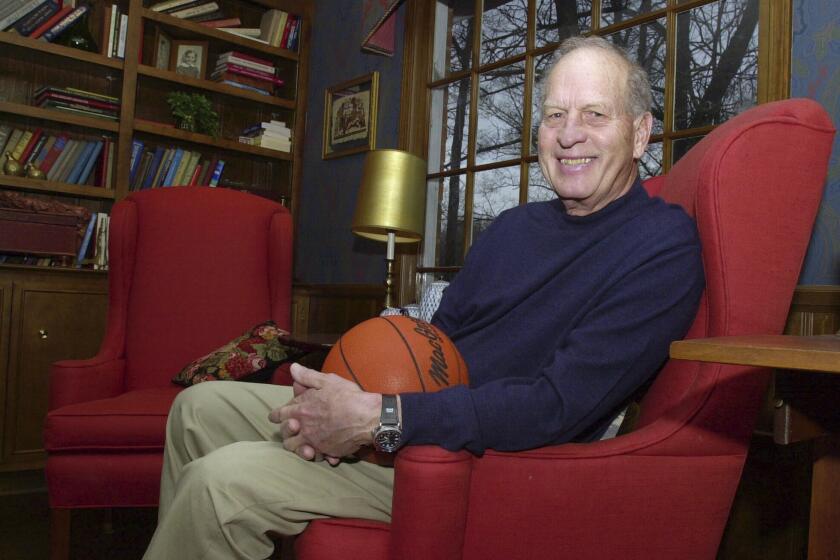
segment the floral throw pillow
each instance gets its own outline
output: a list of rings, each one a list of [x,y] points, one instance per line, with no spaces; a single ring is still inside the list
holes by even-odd
[[[278,327],[273,321],[267,321],[258,325],[221,347],[206,355],[195,360],[183,368],[173,379],[173,383],[185,386],[189,386],[205,381],[222,380],[263,381],[269,378],[274,369],[282,363],[295,360],[308,352],[289,343],[289,333]]]

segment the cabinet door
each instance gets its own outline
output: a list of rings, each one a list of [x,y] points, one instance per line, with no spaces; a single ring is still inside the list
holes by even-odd
[[[3,449],[3,462],[8,467],[24,467],[40,466],[44,458],[42,439],[43,424],[48,405],[48,372],[52,362],[65,359],[86,359],[94,356],[104,335],[107,309],[107,296],[103,288],[92,287],[70,289],[44,283],[15,284],[13,292],[13,322],[6,395],[5,435]]]

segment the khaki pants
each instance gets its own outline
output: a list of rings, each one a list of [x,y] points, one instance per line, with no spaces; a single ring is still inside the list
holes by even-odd
[[[363,462],[343,462],[334,468],[326,462],[308,462],[283,449],[277,425],[268,422],[269,411],[293,398],[290,387],[224,381],[202,383],[181,393],[174,403],[168,418],[158,526],[144,558],[149,560],[234,559],[262,560],[270,556],[274,548],[271,535],[294,535],[303,531],[310,520],[325,517],[355,517],[390,522],[394,470]]]

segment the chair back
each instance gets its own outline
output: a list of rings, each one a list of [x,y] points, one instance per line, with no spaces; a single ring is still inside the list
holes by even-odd
[[[290,325],[291,261],[291,216],[283,206],[263,198],[227,189],[200,187],[157,188],[132,194],[113,206],[110,235],[110,297],[108,334],[103,344],[103,351],[121,352],[126,364],[126,390],[164,385],[185,365],[242,333],[259,322],[272,319],[286,330]]]
[[[707,285],[696,318],[686,338],[782,333],[824,187],[834,128],[824,109],[813,100],[795,99],[759,105],[729,120],[710,133],[677,162],[667,175],[649,181],[649,189],[671,203],[680,204],[697,221]],[[665,433],[684,429],[683,436],[702,441],[701,454],[742,453],[754,427],[767,379],[767,369],[672,360],[664,368],[643,400],[639,426],[657,424]]]

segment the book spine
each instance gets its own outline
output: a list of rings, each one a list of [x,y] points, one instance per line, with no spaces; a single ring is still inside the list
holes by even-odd
[[[187,19],[191,17],[200,15],[218,10],[220,6],[215,2],[209,2],[209,3],[170,13],[169,15],[181,19]]]
[[[59,170],[56,180],[62,182],[68,182],[67,180],[72,171],[79,156],[87,145],[87,141],[77,140],[74,144],[71,151],[68,152],[67,156],[62,163],[62,166]]]
[[[188,2],[172,7],[161,10],[161,13],[170,14],[173,12],[190,8],[200,5],[207,0],[189,0]]]
[[[171,8],[175,8],[193,2],[193,0],[169,0],[162,2],[160,2],[150,7],[151,10],[157,12],[162,12]]]
[[[77,183],[81,173],[88,160],[94,146],[94,142],[89,141],[85,141],[85,145],[73,162],[71,170],[65,182],[72,184],[76,184]]]
[[[4,20],[8,16],[26,4],[30,0],[5,0],[0,6],[0,21]]]
[[[114,29],[114,36],[112,44],[110,46],[110,50],[107,56],[112,58],[116,57],[118,49],[120,37],[120,30],[121,10],[118,5],[115,18],[112,22],[112,25]]]
[[[241,20],[237,17],[233,18],[230,18],[198,22],[202,25],[207,27],[216,28],[233,27],[241,25]]]
[[[288,42],[287,48],[288,50],[297,51],[298,43],[301,31],[302,24],[302,20],[300,16],[295,16],[295,21],[294,26],[290,34],[290,38]]]
[[[59,3],[53,0],[47,0],[21,19],[14,25],[14,29],[22,36],[29,36],[41,25],[50,18],[58,11],[60,7]]]
[[[163,148],[158,145],[155,150],[150,166],[149,170],[140,188],[144,189],[152,187],[153,180],[160,166],[163,153]]]
[[[172,161],[176,151],[175,148],[167,148],[164,152],[160,168],[158,170],[158,174],[155,178],[152,187],[160,187],[165,185],[165,178],[171,166]]]
[[[81,268],[82,261],[87,252],[93,233],[94,228],[97,220],[97,214],[92,214],[85,232],[82,242],[79,247],[75,264],[75,268]]]
[[[189,186],[196,186],[202,171],[202,164],[200,163],[194,167],[192,174],[188,183]]]
[[[64,6],[32,32],[29,36],[32,39],[38,39],[48,30],[74,9],[68,6]]]
[[[120,107],[115,104],[89,99],[84,98],[80,96],[68,95],[57,92],[45,92],[35,97],[36,106],[45,100],[52,100],[65,101],[69,103],[83,105],[109,111],[118,111]]]
[[[34,144],[28,155],[24,159],[23,164],[34,163],[38,155],[43,148],[46,143],[48,139],[48,135],[44,134],[40,134]]]
[[[278,86],[282,86],[285,82],[283,80],[272,75],[257,71],[244,67],[232,64],[228,64],[224,70],[224,71],[249,77],[271,83]]]
[[[93,144],[93,147],[89,154],[81,171],[75,182],[76,184],[83,185],[87,183],[94,166],[94,165],[98,159],[103,147],[104,142],[100,140]]]
[[[209,186],[213,187],[217,186],[221,177],[222,172],[225,165],[225,160],[218,160],[214,169],[211,177],[209,182]]]
[[[271,69],[272,73],[274,68],[272,61],[260,58],[238,51],[231,51],[221,54],[219,58],[225,58],[229,57],[236,58],[265,66]]]
[[[23,3],[16,9],[4,18],[0,20],[0,31],[4,30],[11,26],[30,12],[38,7],[44,0],[30,0]]]
[[[263,95],[272,95],[268,90],[262,89],[230,80],[223,80],[218,82],[233,87],[237,88],[242,89]]]
[[[288,41],[291,30],[294,23],[294,16],[289,16],[285,22],[284,28],[281,36],[279,41],[277,45],[281,48],[287,48]]]
[[[22,134],[17,144],[11,152],[12,157],[19,162],[22,162],[22,155],[27,147],[33,135],[33,131],[25,130]]]
[[[62,163],[66,158],[75,141],[66,137],[65,137],[63,145],[59,146],[52,161],[49,165],[45,164],[46,170],[42,169],[46,174],[47,180],[56,180],[58,172]],[[48,161],[50,156],[48,154]]]
[[[33,159],[33,163],[41,169],[43,162],[55,143],[58,139],[58,137],[54,135],[49,135],[46,141],[41,148],[38,153]]]
[[[104,54],[108,57],[112,56],[118,26],[117,22],[119,21],[119,8],[116,4],[112,4],[109,14],[108,21],[108,34],[107,45],[103,45],[104,49]]]
[[[76,8],[56,25],[41,36],[40,40],[51,42],[65,31],[76,21],[89,11],[89,7],[85,5]]]
[[[12,127],[9,125],[0,125],[0,154],[4,151],[5,146],[12,132]]]
[[[144,143],[140,140],[132,140],[132,147],[130,159],[129,174],[129,183],[132,182],[136,174],[142,152],[143,151]]]
[[[179,165],[184,154],[183,149],[177,148],[173,157],[170,165],[166,175],[162,184],[162,186],[172,186],[174,181],[175,176]]]
[[[119,40],[117,46],[116,58],[125,59],[125,51],[127,31],[128,21],[128,14],[120,14],[119,25]]]
[[[67,87],[62,90],[55,90],[58,91],[63,91],[67,93],[78,95],[89,98],[94,99],[100,100],[118,105],[121,103],[119,98],[96,93],[71,87]]]

